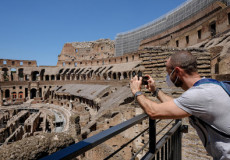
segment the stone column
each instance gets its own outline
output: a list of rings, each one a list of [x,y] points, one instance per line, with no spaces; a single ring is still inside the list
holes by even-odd
[[[8,81],[11,81],[11,71],[9,69],[7,72],[8,77]]]
[[[3,92],[0,87],[0,106],[3,106]]]
[[[31,82],[29,82],[28,85],[28,99],[31,99]]]
[[[123,74],[122,75],[121,73],[120,80],[123,80],[124,79]]]

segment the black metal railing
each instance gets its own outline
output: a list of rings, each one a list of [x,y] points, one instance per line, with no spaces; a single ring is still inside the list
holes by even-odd
[[[145,129],[133,138],[124,144],[118,149],[104,159],[106,160],[111,158],[120,151],[127,146],[137,138],[142,135],[148,132],[149,136],[148,142],[144,144],[142,148],[141,148],[135,153],[133,153],[133,157],[130,159],[135,159],[138,154],[142,151],[149,145],[148,152],[141,158],[144,160],[155,159],[164,160],[162,159],[169,160],[181,160],[181,139],[182,131],[185,131],[186,127],[182,126],[181,120],[172,120],[164,126],[156,133],[156,124],[162,120],[157,120],[159,121],[149,119],[149,127]],[[93,136],[83,140],[77,143],[63,149],[41,159],[44,160],[48,160],[53,159],[51,160],[69,159],[74,158],[97,146],[98,145],[115,136],[133,126],[138,124],[149,117],[145,114],[141,114],[131,119],[117,125],[99,133]],[[160,134],[162,135],[158,142],[156,142],[156,137]],[[161,132],[166,129],[165,133]]]

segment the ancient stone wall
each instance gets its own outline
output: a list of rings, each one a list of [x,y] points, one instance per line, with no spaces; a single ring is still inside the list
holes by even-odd
[[[141,49],[147,46],[160,46],[177,47],[184,48],[201,42],[209,38],[213,38],[213,36],[220,34],[230,29],[229,24],[229,17],[230,7],[225,7],[227,6],[220,2],[216,2],[211,5],[205,9],[194,16],[172,28],[166,31],[148,38],[142,41],[140,46],[140,50]]]
[[[55,152],[70,145],[74,143],[74,139],[69,135],[64,133],[45,133],[47,134],[43,134],[32,137],[26,138],[9,145],[5,145],[0,147],[0,153],[1,157],[0,159],[8,160],[17,159],[39,159],[47,155]]]
[[[114,57],[114,47],[115,49],[114,41],[112,41],[108,39],[101,39],[101,40],[86,42],[77,42],[67,43],[64,45],[60,55],[58,57],[58,64],[60,64],[60,62],[65,63],[69,61],[70,62],[74,61],[74,64],[81,61],[85,60],[89,60],[100,59],[105,58]]]

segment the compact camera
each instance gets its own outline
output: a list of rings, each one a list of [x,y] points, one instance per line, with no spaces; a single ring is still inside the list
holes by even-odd
[[[149,77],[147,76],[143,76],[142,79],[142,85],[148,85],[148,83]]]
[[[142,85],[148,85],[148,82],[146,82],[150,79],[149,78],[148,76],[142,76],[142,74],[142,72],[138,72],[138,80],[140,76],[141,77],[142,77],[142,81]],[[133,77],[136,75],[134,71],[133,73]]]

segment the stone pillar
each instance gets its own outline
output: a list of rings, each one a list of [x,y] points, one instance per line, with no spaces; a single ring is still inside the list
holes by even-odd
[[[16,68],[16,73],[14,75],[14,81],[19,81],[18,70]]]
[[[3,92],[0,87],[0,106],[3,106]]]
[[[11,81],[11,71],[9,69],[7,72],[8,77],[8,81]]]
[[[28,85],[28,99],[31,99],[31,82],[29,82]]]
[[[121,74],[120,79],[121,80],[123,80],[124,79],[123,74]],[[118,78],[119,78],[119,77],[118,76]]]
[[[5,72],[1,71],[0,72],[0,81],[4,81],[3,77],[3,73]]]

